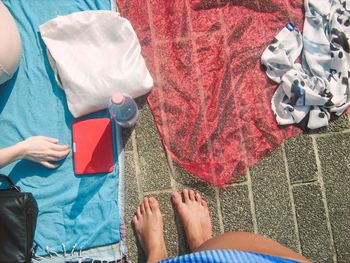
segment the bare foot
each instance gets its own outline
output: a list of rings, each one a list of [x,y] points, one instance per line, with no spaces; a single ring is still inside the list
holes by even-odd
[[[164,239],[163,230],[163,217],[161,213],[158,201],[153,197],[145,197],[140,205],[137,209],[133,220],[137,234],[138,239],[147,257],[147,262],[155,262],[162,259],[166,259],[167,255]]]
[[[180,219],[184,228],[188,243],[191,251],[196,251],[199,246],[212,237],[212,229],[210,216],[207,203],[204,201],[199,193],[196,193],[192,190],[183,189],[182,193],[184,198],[184,202],[180,193],[176,192],[172,193],[172,201],[180,217]]]

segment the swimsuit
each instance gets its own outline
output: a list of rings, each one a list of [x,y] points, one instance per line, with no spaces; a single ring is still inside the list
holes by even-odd
[[[257,253],[247,252],[236,250],[208,250],[189,254],[174,258],[167,259],[159,261],[159,263],[300,263],[300,261],[293,260],[274,256]]]

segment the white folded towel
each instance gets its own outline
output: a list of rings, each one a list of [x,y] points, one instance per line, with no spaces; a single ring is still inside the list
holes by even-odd
[[[47,22],[40,26],[40,32],[43,40],[47,46],[50,63],[55,73],[57,81],[66,94],[69,108],[74,118],[106,108],[113,93],[117,91],[128,95],[134,98],[145,94],[150,91],[153,86],[153,80],[147,68],[141,53],[141,48],[135,32],[127,19],[121,17],[115,11],[83,11],[64,16],[60,16]]]

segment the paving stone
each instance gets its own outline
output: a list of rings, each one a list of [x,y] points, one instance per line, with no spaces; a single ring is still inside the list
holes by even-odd
[[[317,179],[317,168],[316,159],[313,147],[312,140],[311,136],[298,136],[285,141],[285,148],[286,154],[289,170],[290,179],[291,183],[302,182],[308,182],[313,181]]]
[[[162,189],[168,189],[171,187],[170,174],[169,168],[165,152],[161,140],[160,136],[156,128],[154,120],[145,98],[146,97],[142,97],[137,100],[140,111],[139,119],[136,125],[136,131],[137,145],[139,157],[139,164],[141,172],[142,184],[144,192],[150,191],[154,191]]]
[[[245,182],[247,181],[247,174],[248,173],[244,174],[238,178],[234,180],[233,185]]]
[[[172,161],[174,169],[174,172],[173,179],[177,182],[181,184],[186,185],[189,187],[195,187],[198,185],[207,185],[208,183],[196,177],[182,167],[174,161]],[[246,181],[247,179],[247,174],[245,174],[240,177],[234,180],[233,185],[241,183]]]
[[[323,133],[338,132],[343,131],[349,129],[350,129],[350,123],[347,114],[344,114],[339,117],[333,117],[333,118],[330,122],[328,127],[321,128],[316,130],[309,131],[308,133],[311,134],[318,134]]]
[[[134,131],[134,127],[132,128],[122,128],[122,136],[124,151],[131,151],[133,150],[132,139],[132,132]]]
[[[126,201],[125,208],[125,221],[127,232],[126,236],[128,248],[128,254],[132,262],[140,262],[145,261],[145,257],[139,244],[136,239],[136,234],[132,224],[132,218],[136,209],[139,204],[139,194],[138,190],[135,169],[134,158],[132,152],[125,152],[125,186],[126,192],[125,203]]]
[[[224,228],[224,232],[235,231],[241,231],[254,232],[250,203],[249,199],[248,186],[244,185],[236,185],[226,189],[220,191],[220,199]]]
[[[328,132],[337,132],[345,130],[350,128],[350,124],[348,116],[348,114],[343,114],[343,115],[337,118],[333,118],[335,119],[331,121],[329,126],[328,128]]]
[[[174,170],[173,175],[173,179],[178,183],[184,186],[186,186],[190,188],[204,187],[209,184],[204,181],[199,179],[186,170],[174,161],[172,161]]]
[[[327,227],[327,221],[325,213],[325,209],[322,197],[320,186],[317,184],[308,184],[304,185],[293,186],[293,190],[294,200],[296,211],[299,234],[302,250],[302,254],[309,259],[313,260],[315,262],[323,263],[333,262],[333,253],[331,243],[330,234]]]
[[[181,246],[182,239],[179,236],[177,228],[177,223],[175,220],[175,214],[174,209],[171,202],[171,193],[162,193],[155,196],[158,200],[160,204],[161,210],[164,217],[164,233],[165,241],[169,257],[174,257],[178,255],[179,253],[179,246]]]
[[[133,150],[132,139],[132,135],[135,129],[135,125],[134,127],[128,128],[121,128],[122,132],[122,137],[124,149],[124,151],[131,151]],[[144,96],[140,97],[135,100],[137,104],[139,109],[142,109],[147,102],[146,102],[146,98],[147,97]]]
[[[345,134],[335,134],[317,139],[317,143],[323,178],[325,186],[326,194],[331,224],[332,228],[338,263],[343,262],[349,262],[350,256],[350,222],[349,218],[350,212],[350,156],[349,152],[350,146],[350,133]]]
[[[285,172],[285,167],[282,150],[279,148],[270,155],[262,160],[258,165],[254,166],[251,170],[252,187],[257,221],[257,225],[259,234],[265,235],[294,250],[297,251],[297,240],[290,197],[289,189]]]

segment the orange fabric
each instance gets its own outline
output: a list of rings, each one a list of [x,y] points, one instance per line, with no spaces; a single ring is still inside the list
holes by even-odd
[[[153,0],[142,1],[138,0],[117,0],[122,15],[130,20],[138,35],[142,46],[142,52],[155,82],[156,86],[148,97],[148,101],[166,149],[170,156],[183,167],[199,178],[219,187],[224,187],[243,174],[264,156],[278,146],[287,138],[302,133],[298,128],[291,126],[282,128],[277,125],[270,104],[271,98],[277,85],[268,80],[260,65],[260,57],[270,41],[290,20],[301,29],[303,20],[303,1],[265,0],[247,0],[243,1],[231,0],[181,0],[175,1]]]

